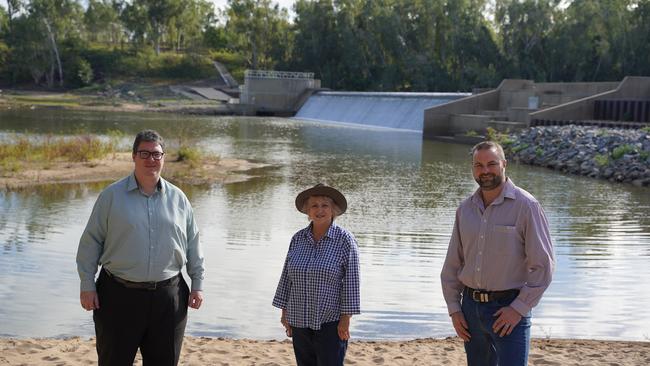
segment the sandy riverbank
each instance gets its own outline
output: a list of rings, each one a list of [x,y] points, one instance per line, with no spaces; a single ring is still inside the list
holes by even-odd
[[[606,365],[610,366],[619,365],[641,366],[650,364],[650,342],[635,342],[613,341],[536,339],[532,343],[529,365]],[[462,343],[457,337],[446,339],[424,339],[408,341],[390,341],[373,342],[365,341],[351,342],[346,360],[347,365],[412,365],[464,365],[465,361]],[[186,337],[181,358],[180,365],[295,365],[290,341],[260,341]],[[65,339],[0,339],[0,365],[89,365],[97,362],[93,339],[84,339],[76,337]]]
[[[9,89],[0,89],[0,110],[43,109],[61,109],[106,112],[155,112],[185,114],[216,115],[233,115],[234,113],[225,101],[209,100],[198,96],[192,99],[173,91],[184,85],[173,85],[170,81],[128,80],[119,82],[112,86],[108,84],[73,90],[59,91]]]
[[[27,166],[17,172],[6,172],[0,176],[0,189],[14,189],[43,184],[64,183],[80,183],[109,181],[116,180],[131,173],[133,169],[133,162],[130,153],[117,153],[102,159],[86,162],[54,162],[45,168],[38,166]],[[257,163],[241,159],[205,158],[198,166],[190,166],[185,162],[177,162],[172,159],[166,160],[163,171],[163,177],[175,183],[197,185],[207,185],[217,183],[230,183],[244,181],[253,177],[248,171],[269,166],[267,164]]]

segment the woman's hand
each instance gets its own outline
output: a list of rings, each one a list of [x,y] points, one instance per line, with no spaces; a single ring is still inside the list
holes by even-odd
[[[281,322],[282,325],[284,326],[287,337],[292,337],[292,331],[291,327],[288,322],[286,315],[286,309],[282,309]]]
[[[349,340],[350,336],[349,329],[351,315],[345,314],[341,314],[340,319],[338,323],[337,329],[338,331],[338,335],[341,340]]]

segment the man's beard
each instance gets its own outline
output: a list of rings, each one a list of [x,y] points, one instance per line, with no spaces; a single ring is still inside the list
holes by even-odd
[[[484,174],[479,176],[476,180],[482,190],[486,190],[487,191],[495,189],[500,186],[503,181],[503,176],[499,175],[489,174]]]

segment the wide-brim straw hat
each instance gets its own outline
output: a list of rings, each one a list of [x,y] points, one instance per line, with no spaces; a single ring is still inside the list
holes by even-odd
[[[342,214],[346,211],[347,207],[347,201],[345,197],[341,192],[334,188],[321,183],[319,183],[313,187],[303,191],[298,194],[295,200],[295,204],[297,209],[301,212],[307,214],[304,210],[304,205],[308,198],[312,196],[325,196],[330,197],[339,208],[341,210],[340,214]]]

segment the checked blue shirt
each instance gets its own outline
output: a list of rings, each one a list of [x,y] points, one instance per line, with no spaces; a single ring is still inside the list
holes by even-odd
[[[360,314],[360,284],[358,250],[356,241],[352,234],[333,222],[329,229],[319,242],[315,243],[311,231],[311,224],[294,235],[291,241],[280,280],[273,301],[273,306],[287,310],[287,320],[292,327],[320,330],[321,324],[339,320],[341,314]]]

